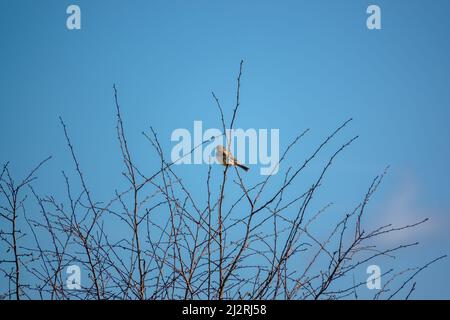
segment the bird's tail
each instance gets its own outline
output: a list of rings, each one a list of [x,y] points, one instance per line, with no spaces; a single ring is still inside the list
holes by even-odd
[[[249,169],[250,168],[246,166],[239,163],[236,163],[236,165],[245,171],[248,171]]]

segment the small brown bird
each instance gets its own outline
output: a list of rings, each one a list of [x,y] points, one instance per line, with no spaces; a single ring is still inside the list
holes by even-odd
[[[219,144],[216,148],[216,157],[220,164],[225,165],[237,166],[238,167],[246,171],[250,168],[246,166],[239,163],[233,156],[230,151],[227,150],[224,146],[220,145]]]

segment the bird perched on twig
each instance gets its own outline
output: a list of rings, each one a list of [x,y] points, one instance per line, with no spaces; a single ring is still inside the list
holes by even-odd
[[[248,171],[249,169],[250,168],[238,162],[231,153],[231,152],[227,150],[224,146],[220,145],[219,144],[216,148],[216,157],[220,164],[225,165],[237,166],[238,167],[246,171]]]

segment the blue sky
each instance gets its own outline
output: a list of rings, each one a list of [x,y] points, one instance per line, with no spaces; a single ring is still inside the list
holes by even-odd
[[[0,1],[0,116],[0,163],[11,161],[13,172],[19,176],[48,155],[53,155],[52,162],[40,172],[38,184],[41,193],[62,194],[61,170],[73,170],[58,119],[61,115],[67,123],[87,178],[97,197],[105,199],[124,183],[120,176],[122,168],[116,137],[112,84],[117,85],[129,139],[141,167],[157,165],[147,141],[140,134],[151,126],[155,128],[164,147],[171,150],[170,133],[177,128],[192,128],[194,120],[202,120],[205,127],[221,128],[211,91],[216,93],[229,114],[233,104],[239,61],[244,58],[241,107],[236,126],[243,128],[280,128],[280,146],[286,146],[292,137],[309,127],[312,133],[294,155],[303,161],[309,151],[345,119],[354,118],[341,141],[357,134],[361,137],[336,163],[327,178],[323,202],[334,201],[338,209],[348,209],[360,200],[372,178],[390,165],[389,174],[371,205],[370,215],[374,223],[391,220],[399,224],[414,222],[425,217],[431,217],[430,225],[407,237],[421,241],[421,248],[401,256],[394,265],[420,265],[439,255],[449,253],[450,199],[449,105],[450,101],[450,26],[448,1],[381,1],[114,1],[30,1]],[[417,298],[450,298],[450,262],[447,258],[418,277]],[[371,31],[366,28],[366,7],[371,4],[380,5],[382,14],[382,30]],[[82,29],[69,31],[66,27],[66,7],[75,3],[81,7]],[[196,177],[206,170],[201,165],[179,168],[190,185],[196,186]],[[253,170],[248,180],[256,181],[257,170]]]

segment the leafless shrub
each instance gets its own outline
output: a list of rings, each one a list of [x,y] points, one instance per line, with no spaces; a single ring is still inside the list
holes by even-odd
[[[398,251],[417,246],[418,242],[401,244],[388,248],[380,248],[373,242],[378,238],[424,224],[427,219],[411,225],[397,227],[386,225],[368,229],[363,222],[367,206],[383,179],[386,171],[372,180],[359,203],[347,213],[343,214],[326,235],[314,233],[313,227],[333,205],[327,204],[315,212],[311,205],[335,159],[359,137],[354,137],[343,143],[327,160],[306,189],[301,190],[298,181],[305,169],[322,154],[323,149],[343,131],[352,120],[347,120],[329,135],[305,160],[275,176],[267,176],[254,185],[249,185],[236,168],[225,166],[220,175],[213,177],[213,167],[205,167],[207,178],[202,184],[206,192],[200,200],[195,197],[172,163],[166,159],[164,151],[153,128],[144,135],[159,160],[159,169],[149,175],[136,166],[127,140],[116,88],[114,94],[117,116],[117,137],[125,170],[122,174],[129,187],[117,192],[106,203],[95,199],[88,186],[65,123],[60,121],[74,165],[78,189],[63,171],[67,199],[60,201],[51,196],[40,196],[32,186],[39,168],[51,158],[43,160],[18,184],[12,179],[8,163],[3,166],[0,176],[0,205],[2,253],[0,268],[6,286],[1,293],[4,299],[286,299],[337,299],[349,297],[358,298],[357,288],[365,285],[365,273],[359,283],[355,279],[355,270],[377,258],[395,255]],[[397,271],[387,269],[382,276],[387,280],[373,298],[409,298],[416,287],[415,275],[445,256],[440,256],[421,267]],[[237,82],[236,101],[228,125],[222,104],[213,92],[213,98],[219,112],[222,129],[233,128],[240,106],[241,63]],[[83,278],[81,290],[68,290],[65,282],[67,265],[80,265],[89,277]],[[309,130],[305,130],[292,140],[282,154],[279,165],[284,165],[285,161]],[[26,214],[25,202],[33,203],[33,215]],[[230,189],[239,197],[224,197]],[[33,240],[34,246],[24,241],[25,236]]]

